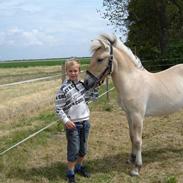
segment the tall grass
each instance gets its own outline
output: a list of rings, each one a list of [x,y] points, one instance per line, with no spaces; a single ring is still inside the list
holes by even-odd
[[[24,117],[29,116],[37,111],[41,110],[48,106],[52,105],[54,102],[54,97],[57,89],[61,81],[60,79],[56,80],[46,81],[32,83],[21,85],[10,87],[5,88],[1,91],[0,100],[2,101],[0,104],[1,113],[0,114],[0,122],[10,121],[11,119],[16,118],[21,119],[21,117]]]

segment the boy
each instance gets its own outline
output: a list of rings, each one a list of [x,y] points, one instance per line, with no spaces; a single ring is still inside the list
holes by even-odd
[[[89,132],[90,127],[89,118],[89,109],[87,103],[90,98],[96,99],[98,94],[97,90],[92,92],[87,91],[83,83],[79,79],[80,69],[80,65],[78,60],[74,59],[69,59],[71,60],[66,61],[65,65],[66,73],[68,78],[64,81],[56,95],[56,112],[61,120],[62,120],[65,126],[67,142],[67,159],[68,163],[67,164],[68,168],[67,173],[67,178],[69,183],[75,183],[75,173],[79,173],[81,175],[85,177],[90,177],[90,174],[86,170],[82,164],[87,150],[87,143]]]

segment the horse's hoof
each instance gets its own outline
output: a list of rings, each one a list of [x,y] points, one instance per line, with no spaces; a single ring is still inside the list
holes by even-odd
[[[131,176],[139,176],[139,174],[138,170],[132,170],[130,173]]]
[[[126,164],[132,164],[132,162],[129,158],[127,161],[126,159]]]

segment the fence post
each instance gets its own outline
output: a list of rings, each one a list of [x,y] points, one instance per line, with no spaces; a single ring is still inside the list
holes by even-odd
[[[106,91],[109,91],[109,79],[107,75],[106,80]],[[107,92],[106,95],[107,100],[109,103],[109,92]]]
[[[65,79],[65,61],[61,66],[62,70],[61,74],[62,73],[61,77],[62,76],[61,80],[62,78],[62,84]]]

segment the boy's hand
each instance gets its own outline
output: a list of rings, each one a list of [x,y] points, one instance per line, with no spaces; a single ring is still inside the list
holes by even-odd
[[[76,127],[74,122],[70,121],[69,121],[65,124],[66,128],[71,129]]]

